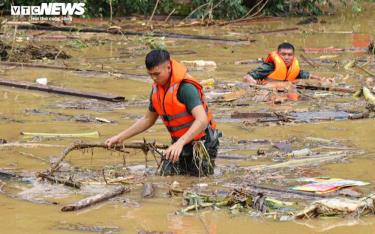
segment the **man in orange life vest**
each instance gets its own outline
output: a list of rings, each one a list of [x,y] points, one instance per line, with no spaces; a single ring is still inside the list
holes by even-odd
[[[147,70],[154,82],[150,97],[150,104],[145,116],[127,129],[108,139],[105,142],[108,147],[120,143],[129,138],[143,132],[153,126],[159,115],[170,134],[172,139],[172,144],[165,152],[166,160],[163,161],[160,172],[164,175],[183,174],[195,175],[196,176],[213,174],[214,160],[216,157],[219,144],[219,133],[215,126],[216,124],[204,98],[202,87],[195,79],[188,74],[185,66],[172,59],[167,51],[163,50],[154,50],[147,54],[145,62]],[[211,159],[203,160],[199,169],[193,161],[193,148],[197,141],[202,141]]]
[[[294,52],[295,50],[293,45],[289,43],[283,43],[278,46],[278,50],[270,53],[261,66],[255,69],[250,72],[244,77],[244,81],[253,84],[259,83],[262,84],[267,83],[271,81],[288,81],[292,82],[298,79],[315,79],[320,81],[327,80],[328,82],[332,82],[332,79],[327,79],[314,75],[313,75],[306,71],[300,69],[299,63],[295,56]]]

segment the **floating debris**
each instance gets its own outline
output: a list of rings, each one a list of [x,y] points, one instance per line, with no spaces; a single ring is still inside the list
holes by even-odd
[[[295,219],[314,218],[324,216],[354,216],[359,217],[368,214],[374,214],[374,207],[375,195],[371,194],[367,196],[360,199],[355,200],[346,198],[335,198],[319,200],[314,202],[303,210],[295,215],[294,216]]]
[[[154,197],[155,193],[155,185],[151,183],[147,182],[145,184],[144,182],[142,196],[144,198],[149,198]]]
[[[326,192],[330,192],[338,190],[342,188],[348,187],[369,185],[369,183],[360,181],[352,180],[346,180],[338,178],[326,178],[322,177],[324,178],[303,178],[297,181],[311,182],[310,183],[299,186],[295,186],[290,189],[299,191],[316,192],[323,193]]]
[[[208,68],[216,68],[217,66],[215,62],[213,61],[198,60],[190,61],[182,60],[181,63],[189,67],[193,67]]]
[[[0,79],[0,85],[26,89],[30,90],[34,90],[52,93],[54,93],[73,96],[80,97],[91,98],[93,99],[104,100],[112,102],[124,102],[126,97],[112,95],[108,94],[103,94],[90,92],[86,92],[55,86],[44,85],[23,81],[10,80]]]
[[[39,45],[29,44],[25,47],[17,47],[13,48],[10,46],[3,43],[5,42],[0,41],[0,52],[1,60],[4,61],[23,62],[27,62],[31,60],[45,59],[45,58],[53,60],[58,59],[68,59],[72,57],[62,50],[56,47],[48,45]]]
[[[82,209],[93,205],[110,199],[114,197],[130,191],[130,189],[125,187],[117,187],[111,191],[101,194],[93,195],[95,196],[88,197],[72,204],[64,206],[61,210],[61,211],[65,212],[70,211],[74,211]]]
[[[61,222],[54,227],[54,229],[68,231],[88,232],[101,233],[107,234],[112,233],[118,233],[122,230],[118,227],[114,226],[108,226],[96,225],[90,226],[92,225],[86,225],[79,223],[69,223]]]
[[[26,138],[40,137],[45,138],[99,138],[99,132],[95,131],[94,132],[82,133],[43,133],[25,132],[21,132],[21,136],[22,135]]]

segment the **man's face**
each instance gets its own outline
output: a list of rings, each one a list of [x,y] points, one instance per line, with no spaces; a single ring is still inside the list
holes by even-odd
[[[170,61],[168,61],[164,63],[154,67],[148,70],[148,73],[152,79],[156,84],[161,85],[163,86],[167,84],[169,80],[171,72],[171,66]]]
[[[292,63],[294,58],[294,53],[293,49],[280,49],[279,51],[278,49],[278,54],[281,56],[285,63],[288,68]]]

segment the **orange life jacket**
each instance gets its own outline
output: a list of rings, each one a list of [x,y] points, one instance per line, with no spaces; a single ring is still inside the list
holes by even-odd
[[[280,55],[279,56],[277,52],[271,52],[265,60],[264,62],[267,63],[271,62],[275,64],[275,69],[272,73],[267,76],[267,78],[274,80],[281,81],[295,81],[300,73],[300,69],[298,60],[295,57],[290,67],[288,69],[284,61]]]
[[[195,120],[193,115],[188,112],[186,106],[178,100],[177,93],[182,81],[193,84],[198,89],[203,106],[208,116],[208,120],[212,128],[215,128],[216,124],[213,120],[212,113],[208,110],[208,106],[204,99],[202,87],[195,79],[188,74],[185,66],[172,59],[171,60],[172,73],[171,75],[169,88],[165,92],[164,87],[155,83],[153,84],[152,99],[152,103],[153,107],[162,119],[163,122],[169,131],[172,138],[180,138],[186,133]],[[207,134],[203,131],[194,138],[194,140],[198,140]]]

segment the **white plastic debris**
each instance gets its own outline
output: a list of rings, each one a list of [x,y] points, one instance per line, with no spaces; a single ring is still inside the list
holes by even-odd
[[[180,183],[178,181],[174,181],[170,186],[170,189],[179,189],[180,187]]]
[[[43,85],[47,85],[48,83],[48,79],[44,77],[40,77],[42,78],[37,78],[36,81],[36,83]]]
[[[95,119],[100,122],[107,123],[111,123],[111,121],[104,118],[102,118],[96,117]]]
[[[208,184],[206,183],[199,183],[195,185],[195,187],[200,189],[204,189],[208,188]]]
[[[180,62],[188,66],[199,67],[207,67],[216,68],[216,62],[212,61],[201,60],[185,61],[186,60]]]
[[[291,152],[291,153],[288,154],[291,156],[296,157],[300,157],[312,155],[312,151],[310,149],[306,148],[304,149],[296,150]]]

